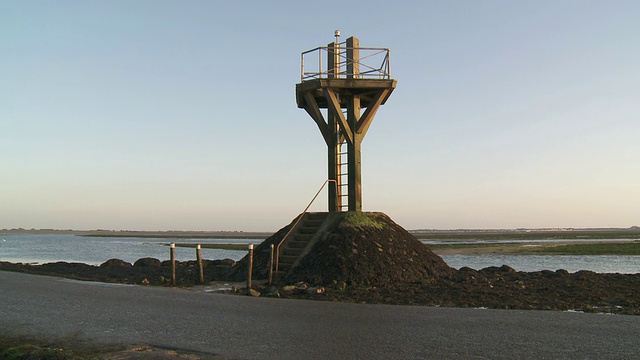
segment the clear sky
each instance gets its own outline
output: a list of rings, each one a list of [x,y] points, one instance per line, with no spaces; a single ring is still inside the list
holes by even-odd
[[[300,52],[332,42],[334,29],[360,38],[361,46],[391,48],[391,75],[399,82],[389,101],[379,111],[362,145],[363,210],[385,212],[405,228],[626,227],[640,224],[640,1],[356,1],[334,2],[272,1],[42,1],[0,0],[0,228],[276,231],[300,213],[326,178],[326,146],[313,120],[295,104],[295,84],[300,81]],[[326,210],[326,191],[311,210]]]

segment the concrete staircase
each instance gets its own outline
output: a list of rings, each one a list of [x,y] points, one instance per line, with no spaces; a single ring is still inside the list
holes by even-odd
[[[309,251],[312,244],[312,240],[318,232],[327,218],[329,213],[306,213],[290,235],[282,244],[280,249],[279,264],[279,270],[276,276],[283,276],[296,265],[297,261]]]

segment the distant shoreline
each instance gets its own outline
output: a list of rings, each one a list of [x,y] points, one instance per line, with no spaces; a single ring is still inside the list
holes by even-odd
[[[575,229],[571,228],[561,229],[493,229],[487,230],[483,229],[431,230],[409,230],[410,233],[420,240],[438,240],[442,241],[469,240],[543,240],[548,239],[555,240],[625,239],[640,239],[640,228],[635,226],[628,228],[597,228]],[[265,239],[273,234],[273,232],[218,231],[139,231],[117,230],[66,230],[44,229],[5,229],[0,231],[0,235],[21,234],[70,234],[79,236],[102,237],[128,237],[151,238],[182,238],[205,239]]]
[[[505,230],[414,230],[409,232],[421,240],[442,240],[440,241],[455,240],[580,240],[603,239],[640,239],[640,228],[636,227],[630,228],[574,229],[527,229]]]
[[[127,231],[105,230],[64,230],[42,229],[13,229],[9,230],[0,230],[0,235],[23,234],[62,234],[93,237],[125,237],[148,238],[182,238],[205,239],[233,239],[237,238],[244,239],[265,239],[274,233],[268,232],[255,232],[233,231]]]

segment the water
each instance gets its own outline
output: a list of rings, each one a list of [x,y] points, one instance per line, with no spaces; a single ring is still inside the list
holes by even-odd
[[[169,243],[234,244],[260,243],[260,239],[186,239],[164,238],[160,239],[144,238],[89,237],[66,234],[0,234],[0,261],[31,263],[39,264],[58,261],[77,262],[98,265],[111,258],[117,258],[132,263],[139,258],[150,257],[169,260]],[[609,255],[589,256],[545,255],[514,255],[484,254],[482,255],[445,255],[441,257],[451,266],[457,268],[466,266],[476,269],[481,269],[486,267],[507,265],[519,271],[531,271],[564,269],[571,272],[586,270],[603,273],[640,273],[640,256],[613,256]],[[209,249],[202,248],[202,256],[206,259],[220,259],[229,258],[237,261],[246,255],[247,251],[235,250]],[[177,247],[176,252],[177,261],[195,260],[195,249]]]
[[[478,270],[486,267],[507,265],[518,271],[532,271],[565,269],[570,272],[575,272],[581,270],[588,270],[601,273],[640,273],[640,256],[624,255],[597,255],[593,256],[583,255],[515,255],[484,254],[480,255],[442,255],[443,260],[449,265],[457,269],[465,266]],[[590,241],[585,239],[537,239],[533,240],[513,239],[501,239],[499,240],[420,240],[425,244],[498,244],[521,243],[582,243]],[[598,239],[592,241],[603,242],[618,242],[634,241],[638,239]]]
[[[507,265],[518,271],[524,271],[528,272],[544,270],[553,270],[564,269],[570,272],[575,272],[581,270],[588,270],[600,273],[640,273],[640,256],[622,255],[525,255],[508,255],[488,254],[486,255],[445,255],[441,256],[447,264],[457,269],[465,266],[478,270],[486,267]]]
[[[95,237],[77,236],[69,234],[6,234],[0,236],[0,261],[31,263],[39,264],[58,261],[79,262],[94,265],[98,265],[112,258],[117,258],[132,263],[140,258],[151,257],[163,260],[169,260],[169,243],[231,244],[236,243],[242,244],[257,243],[261,241],[257,239],[181,239],[165,238],[159,239],[147,238]],[[213,249],[202,248],[202,255],[203,259],[220,259],[229,258],[237,261],[246,255],[247,251]],[[176,247],[176,259],[180,261],[195,260],[195,249]]]

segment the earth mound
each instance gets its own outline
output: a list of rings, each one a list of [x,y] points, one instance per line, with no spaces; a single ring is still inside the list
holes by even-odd
[[[311,285],[324,286],[342,284],[350,286],[382,286],[403,283],[427,282],[440,277],[453,274],[455,270],[448,266],[444,261],[425,246],[406,230],[397,224],[386,215],[378,212],[338,212],[330,213],[320,234],[316,234],[310,249],[286,275],[281,281],[288,283],[304,282]],[[294,222],[264,241],[255,251],[253,277],[258,278],[267,278],[271,243],[277,246]],[[234,270],[236,279],[241,280],[246,273],[247,259],[240,260]]]

